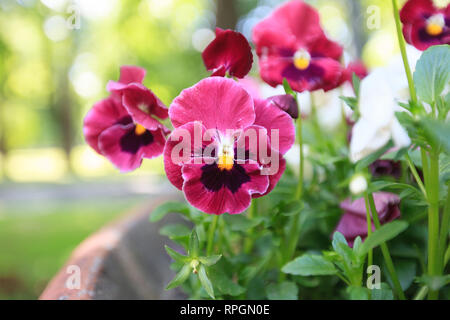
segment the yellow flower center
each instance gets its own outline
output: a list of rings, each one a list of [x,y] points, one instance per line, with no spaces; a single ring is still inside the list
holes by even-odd
[[[135,134],[139,136],[145,133],[147,129],[143,126],[140,124],[136,124],[135,129]]]
[[[304,70],[308,68],[310,64],[311,57],[309,53],[305,50],[298,50],[294,55],[293,61],[296,68],[300,70]]]
[[[432,36],[436,36],[440,35],[443,31],[445,24],[445,20],[443,15],[442,14],[439,14],[432,16],[428,19],[426,28],[426,32],[430,35]]]
[[[234,161],[233,157],[226,153],[220,156],[219,155],[218,167],[221,171],[226,170],[228,171],[232,169],[233,167]]]

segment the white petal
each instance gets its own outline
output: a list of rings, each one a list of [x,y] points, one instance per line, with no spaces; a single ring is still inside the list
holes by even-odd
[[[392,131],[392,138],[394,142],[395,146],[400,147],[400,148],[409,146],[411,143],[411,141],[408,135],[406,130],[401,126],[397,119],[394,119],[392,123],[391,129]]]
[[[375,126],[380,127],[388,125],[394,116],[394,111],[396,104],[394,95],[387,80],[386,69],[382,68],[378,68],[361,81],[361,85],[360,94],[359,109],[362,116],[371,122],[375,124]]]

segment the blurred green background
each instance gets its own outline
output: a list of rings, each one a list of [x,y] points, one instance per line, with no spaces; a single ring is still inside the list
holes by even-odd
[[[82,119],[94,102],[107,96],[105,87],[108,80],[118,78],[120,65],[129,64],[142,66],[148,70],[144,83],[156,93],[167,105],[184,88],[191,86],[208,74],[204,69],[200,53],[212,38],[214,27],[235,28],[250,39],[252,27],[283,1],[271,0],[6,0],[0,0],[0,299],[37,298],[49,280],[62,265],[76,245],[101,226],[148,199],[165,193],[170,187],[164,179],[161,159],[144,161],[143,167],[135,173],[124,175],[119,173],[105,160],[86,146],[82,134]],[[381,65],[397,52],[390,2],[383,0],[318,0],[309,2],[319,9],[323,25],[331,37],[343,44],[350,58],[361,57],[369,67]]]

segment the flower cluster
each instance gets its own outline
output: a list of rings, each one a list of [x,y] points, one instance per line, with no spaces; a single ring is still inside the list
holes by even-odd
[[[157,119],[164,119],[168,117],[168,110],[153,92],[141,84],[145,76],[145,70],[137,67],[125,66],[121,68],[120,77],[118,82],[113,81],[109,82],[107,88],[112,93],[109,97],[96,103],[86,116],[84,120],[83,132],[87,142],[95,151],[104,156],[123,172],[134,170],[140,166],[143,158],[153,158],[162,154],[165,143],[165,137],[170,131]]]
[[[167,108],[154,93],[143,85],[145,69],[125,65],[121,68],[119,81],[108,82],[109,97],[96,103],[84,119],[84,133],[87,143],[122,171],[130,171],[139,167],[143,159],[163,155],[164,170],[169,181],[185,195],[184,203],[166,203],[152,212],[151,221],[159,221],[166,213],[179,212],[195,225],[189,238],[184,226],[165,228],[164,233],[186,250],[186,255],[166,247],[178,272],[166,289],[181,286],[192,274],[199,279],[203,292],[193,280],[186,285],[193,297],[247,297],[262,299],[298,298],[298,284],[310,286],[310,282],[292,276],[336,275],[348,285],[346,292],[349,296],[365,299],[379,295],[389,295],[404,299],[404,281],[400,284],[386,243],[408,228],[408,221],[419,221],[428,210],[428,277],[417,277],[432,298],[437,296],[448,253],[445,252],[450,214],[440,206],[449,180],[444,168],[448,165],[448,93],[450,73],[447,61],[450,54],[450,7],[437,9],[431,0],[409,0],[395,16],[401,53],[385,66],[368,70],[361,61],[350,57],[338,43],[329,39],[321,25],[317,10],[302,0],[292,0],[283,4],[255,25],[252,36],[262,82],[249,74],[253,64],[253,50],[244,35],[233,30],[216,29],[215,37],[201,54],[208,76],[182,91]],[[375,266],[379,257],[372,251],[381,245],[381,252],[392,282],[392,292],[386,282],[378,293],[364,289],[364,265]],[[318,247],[332,237],[331,252]],[[300,239],[303,255],[295,257]],[[171,132],[160,120],[170,119]],[[405,46],[402,38],[401,21],[406,40],[410,45]],[[323,254],[309,254],[305,248],[311,248]],[[420,238],[423,232],[417,229],[412,238]],[[242,213],[247,210],[247,216],[224,216]],[[328,292],[343,291],[332,286]],[[419,155],[422,161],[416,170]]]

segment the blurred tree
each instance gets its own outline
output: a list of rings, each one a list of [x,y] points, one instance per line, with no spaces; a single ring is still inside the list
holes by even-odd
[[[235,29],[238,19],[238,15],[236,9],[236,5],[235,0],[217,0],[216,24],[217,27],[224,29]]]

